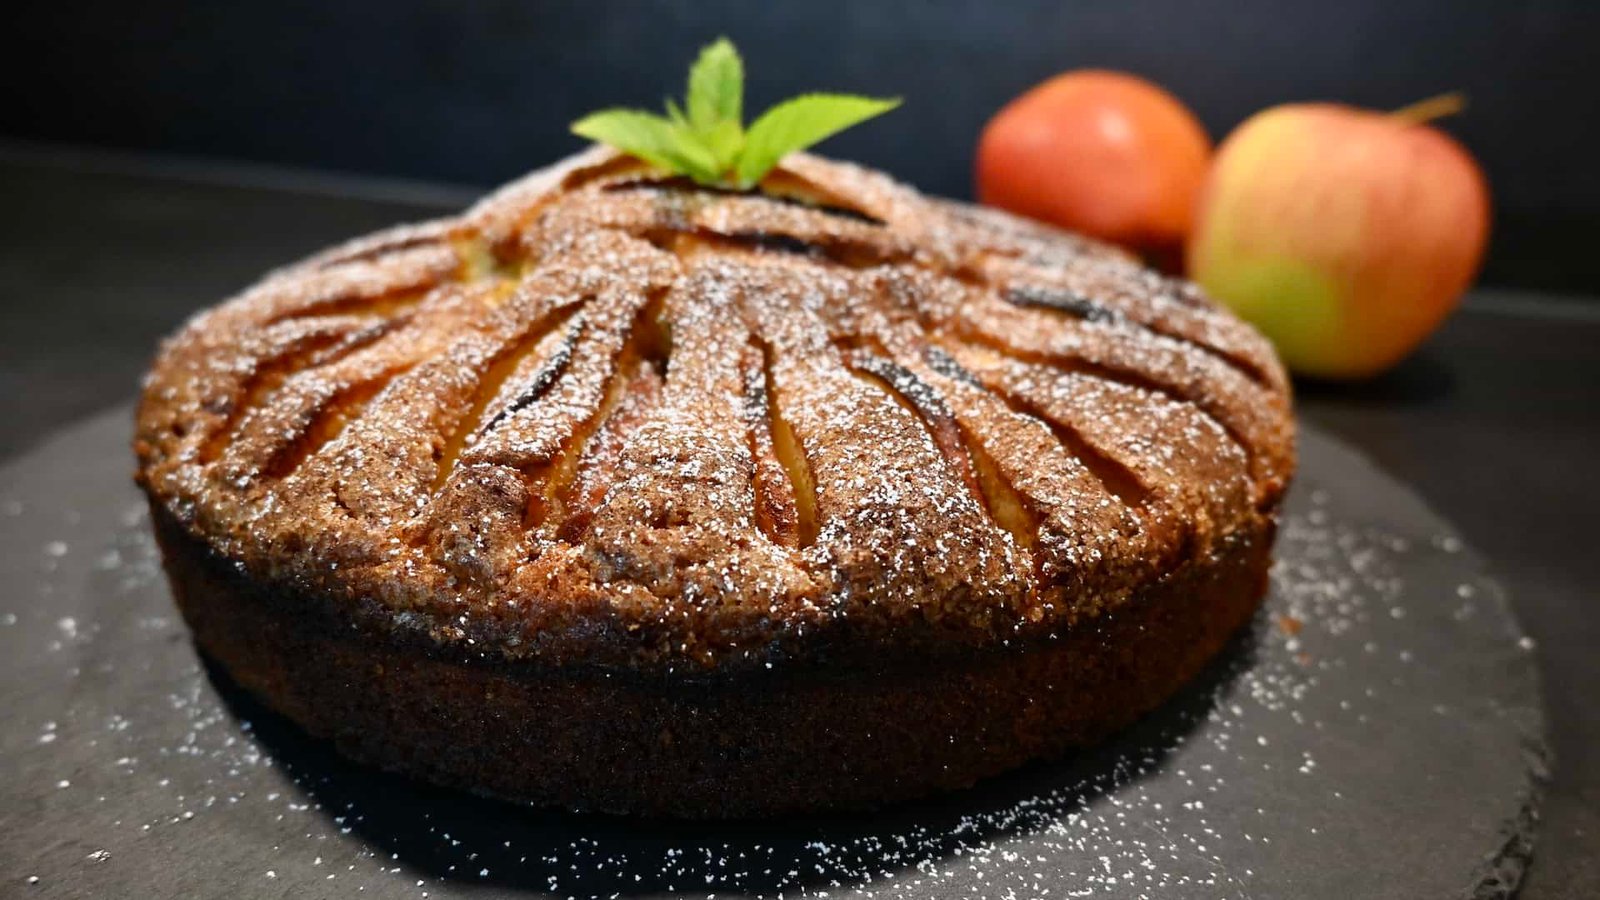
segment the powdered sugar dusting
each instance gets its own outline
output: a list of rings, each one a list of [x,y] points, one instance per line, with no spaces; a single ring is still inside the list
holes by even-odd
[[[1282,373],[1261,337],[1187,286],[1143,271],[1123,255],[1064,234],[925,197],[877,172],[807,156],[792,157],[766,193],[715,192],[652,177],[635,164],[590,154],[500,192],[459,218],[379,234],[281,271],[187,327],[164,347],[147,386],[138,431],[142,483],[182,529],[253,575],[353,605],[376,598],[393,622],[474,654],[670,670],[756,664],[804,654],[800,636],[846,631],[888,647],[923,626],[976,646],[1042,637],[1078,617],[1118,607],[1133,584],[1263,527],[1292,470],[1292,425]],[[1027,510],[996,522],[967,458],[994,458],[990,475]],[[1050,451],[1055,477],[1034,477],[1002,435],[1025,428]],[[757,506],[809,516],[803,540],[757,528]],[[781,414],[793,435],[776,467],[751,432]],[[1100,482],[1111,469],[1126,470],[1148,505]],[[743,392],[757,377],[771,394],[752,422]],[[865,358],[905,373],[888,389],[860,366]],[[664,378],[670,402],[644,408],[634,396]],[[559,312],[562,340],[526,342]],[[650,459],[589,452],[598,438]],[[1072,465],[1086,451],[1106,457],[1107,466]]]
[[[79,825],[84,845],[73,853],[45,853],[12,878],[56,885],[91,884],[146,854],[199,845],[275,884],[399,897],[448,896],[485,882],[575,897],[664,892],[678,896],[897,897],[1247,897],[1279,893],[1285,856],[1312,856],[1354,840],[1373,790],[1351,765],[1363,744],[1390,741],[1398,703],[1423,704],[1444,722],[1483,713],[1448,686],[1450,661],[1427,631],[1499,616],[1488,585],[1469,572],[1426,594],[1408,573],[1459,558],[1460,539],[1448,533],[1416,538],[1342,520],[1329,492],[1312,486],[1284,524],[1270,599],[1253,627],[1193,689],[1102,749],[993,780],[977,789],[865,816],[773,821],[732,826],[667,824],[524,811],[385,776],[348,764],[230,688],[222,694],[182,640],[182,625],[169,613],[152,545],[136,505],[101,539],[62,531],[58,539],[81,550],[81,567],[50,569],[44,548],[33,558],[34,604],[8,610],[20,630],[50,638],[30,651],[38,689],[59,697],[49,716],[23,728],[25,742],[5,745],[5,763]],[[85,589],[106,591],[100,603],[84,605]],[[115,552],[118,566],[96,565]]]

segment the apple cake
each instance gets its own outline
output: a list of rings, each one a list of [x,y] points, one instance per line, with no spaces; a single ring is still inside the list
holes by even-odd
[[[442,784],[537,805],[681,817],[732,817],[878,805],[951,787],[1102,739],[1171,696],[1251,617],[1264,592],[1278,507],[1294,466],[1289,384],[1268,343],[1189,284],[1145,269],[1125,253],[1000,213],[924,196],[875,171],[795,154],[750,193],[705,189],[598,148],[510,184],[457,217],[380,232],[287,267],[194,319],[163,344],[145,384],[133,444],[171,585],[197,646],[246,691],[351,757]]]

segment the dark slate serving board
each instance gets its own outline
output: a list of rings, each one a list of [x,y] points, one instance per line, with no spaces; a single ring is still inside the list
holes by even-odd
[[[975,789],[871,815],[709,826],[532,811],[436,789],[346,763],[241,693],[198,658],[171,606],[130,473],[126,408],[78,424],[0,472],[0,896],[495,897],[547,893],[559,896],[1196,897],[1402,898],[1503,896],[1514,890],[1527,857],[1546,754],[1532,650],[1476,555],[1412,494],[1350,451],[1314,431],[1302,435],[1302,468],[1281,536],[1273,592],[1262,614],[1198,683],[1106,747],[986,782]]]

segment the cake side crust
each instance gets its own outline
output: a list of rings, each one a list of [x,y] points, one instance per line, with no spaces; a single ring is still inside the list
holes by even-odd
[[[935,661],[904,659],[869,671],[848,663],[777,666],[770,670],[690,674],[549,670],[502,660],[458,658],[341,618],[344,607],[251,581],[189,534],[156,503],[153,520],[174,594],[198,646],[247,691],[350,757],[425,780],[533,805],[691,818],[737,818],[842,808],[870,808],[972,783],[1024,763],[1098,742],[1160,704],[1200,671],[1251,617],[1265,593],[1275,517],[1265,515],[1145,589],[1113,613],[1081,621],[1049,640]]]

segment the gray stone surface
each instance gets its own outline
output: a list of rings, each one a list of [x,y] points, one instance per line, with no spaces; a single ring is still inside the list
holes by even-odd
[[[531,811],[427,787],[346,763],[231,687],[197,657],[168,599],[130,473],[125,407],[68,428],[0,470],[0,798],[0,896],[405,897],[567,895],[1045,896],[1384,898],[1506,896],[1522,876],[1545,758],[1533,643],[1522,634],[1477,555],[1412,493],[1336,441],[1308,429],[1266,610],[1197,684],[1104,748],[986,782],[975,789],[871,815],[723,825],[688,825]]]

